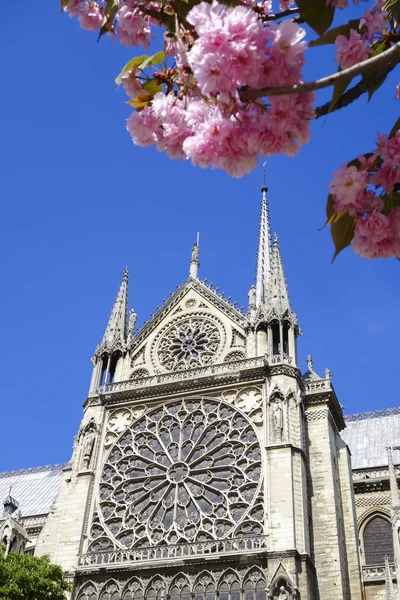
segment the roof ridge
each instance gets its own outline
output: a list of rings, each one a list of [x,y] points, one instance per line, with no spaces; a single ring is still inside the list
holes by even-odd
[[[60,470],[68,463],[59,463],[61,464],[46,465],[35,467],[26,468],[17,470],[0,472],[0,478],[10,477],[16,475],[33,473],[40,472]]]
[[[364,420],[372,418],[377,418],[384,417],[392,415],[400,414],[400,406],[389,408],[383,409],[379,409],[374,411],[370,411],[362,413],[357,413],[349,415],[344,415],[345,422],[350,422]]]

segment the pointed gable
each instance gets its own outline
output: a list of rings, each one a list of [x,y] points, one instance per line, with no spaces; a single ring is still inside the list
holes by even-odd
[[[132,340],[128,350],[124,372],[124,378],[129,379],[139,367],[146,370],[148,374],[164,373],[199,367],[223,362],[225,357],[233,351],[244,352],[245,342],[245,315],[204,282],[190,277],[165,303],[160,309]]]

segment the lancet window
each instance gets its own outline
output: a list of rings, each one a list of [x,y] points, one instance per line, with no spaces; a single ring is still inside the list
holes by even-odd
[[[203,572],[197,576],[180,573],[172,579],[159,576],[154,577],[146,585],[142,585],[140,578],[135,578],[126,584],[119,584],[115,579],[101,585],[90,582],[84,585],[77,595],[77,600],[197,600],[267,600],[265,575],[259,567],[252,567],[245,573],[229,569],[222,573]]]
[[[392,527],[388,519],[381,516],[375,516],[366,524],[363,533],[365,564],[368,565],[383,565],[385,561],[385,556],[387,556],[389,561],[393,561],[394,555],[393,544]]]

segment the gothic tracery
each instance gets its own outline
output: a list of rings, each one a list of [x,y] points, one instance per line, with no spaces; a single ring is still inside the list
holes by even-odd
[[[194,399],[173,402],[149,411],[123,432],[111,448],[103,468],[99,492],[99,511],[102,523],[94,523],[92,527],[92,550],[104,549],[110,545],[104,538],[103,531],[120,547],[128,547],[221,539],[232,533],[249,513],[252,520],[264,517],[255,503],[261,480],[261,451],[257,435],[250,421],[233,406],[210,399]],[[249,534],[255,530],[249,523]],[[263,527],[255,526],[259,534]]]

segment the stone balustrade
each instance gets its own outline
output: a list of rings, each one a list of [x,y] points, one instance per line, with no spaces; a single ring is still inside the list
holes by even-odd
[[[145,563],[149,562],[183,560],[213,555],[220,556],[254,553],[262,553],[267,551],[267,536],[259,535],[240,538],[189,543],[183,544],[163,545],[123,550],[102,551],[83,554],[79,556],[78,568],[82,569],[101,566],[114,566],[123,565],[131,563]]]
[[[380,564],[382,565],[378,565],[364,566],[362,568],[362,576],[364,581],[383,580],[385,579],[385,564]],[[390,566],[391,573],[394,579],[396,577],[396,573],[395,568],[393,563]]]
[[[122,392],[136,389],[161,385],[199,378],[229,374],[238,371],[248,370],[265,366],[268,363],[266,357],[255,357],[232,362],[218,364],[170,373],[160,374],[152,376],[118,382],[108,383],[98,387],[94,391],[92,395],[108,394],[118,392]]]

